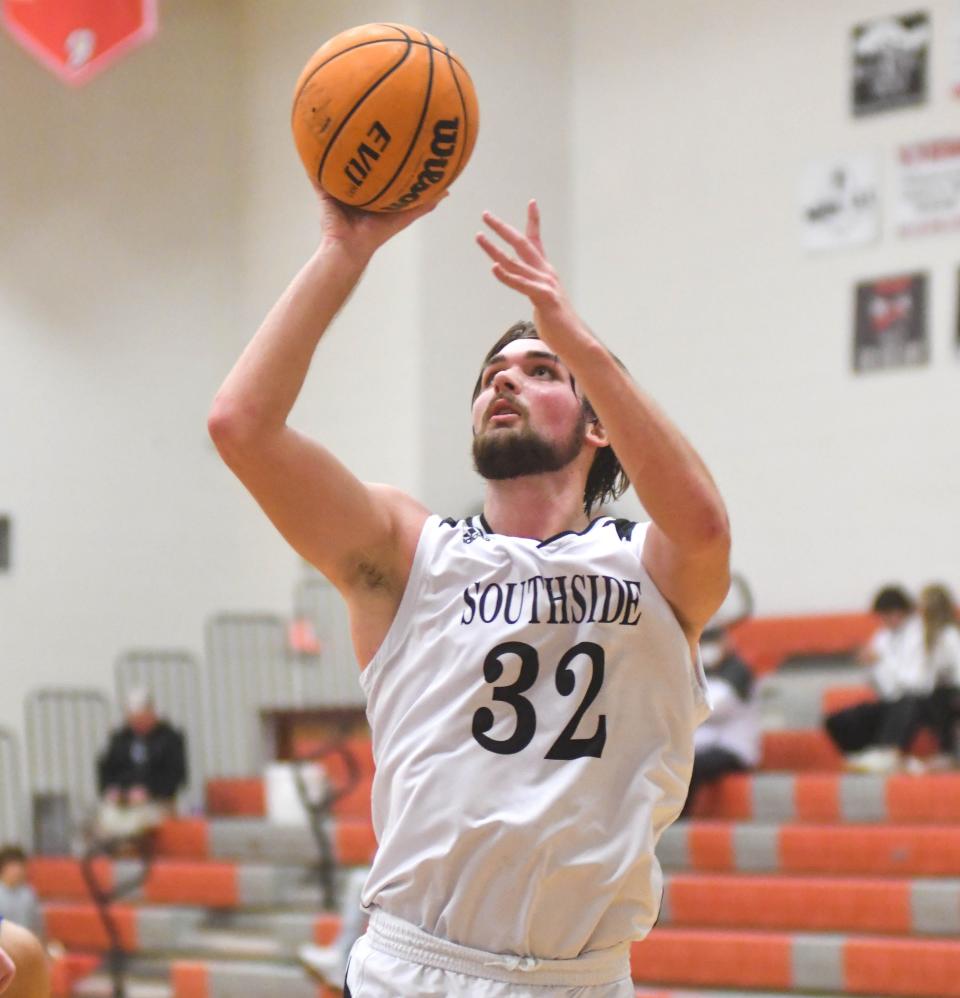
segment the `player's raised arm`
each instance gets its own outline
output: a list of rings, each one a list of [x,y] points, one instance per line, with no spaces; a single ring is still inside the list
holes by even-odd
[[[546,256],[540,234],[540,216],[536,203],[530,202],[525,233],[486,212],[483,220],[514,252],[507,252],[482,233],[476,238],[493,263],[493,274],[505,285],[525,295],[534,306],[534,320],[540,334],[574,375],[579,392],[588,398],[620,462],[652,520],[644,545],[643,562],[659,588],[670,602],[691,640],[695,640],[705,623],[721,603],[729,585],[729,525],[724,503],[703,461],[661,408],[634,382],[576,314]]]
[[[388,577],[397,554],[398,533],[422,515],[417,504],[396,490],[363,484],[326,448],[288,426],[287,418],[300,390],[319,340],[358,282],[373,253],[392,236],[429,211],[431,207],[393,214],[373,214],[345,208],[322,193],[323,234],[320,246],[278,300],[218,391],[208,417],[208,429],[221,455],[293,547],[346,593],[372,574]]]

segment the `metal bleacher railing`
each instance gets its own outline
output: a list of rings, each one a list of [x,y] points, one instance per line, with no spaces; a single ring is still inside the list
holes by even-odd
[[[32,691],[25,702],[26,742],[30,792],[33,799],[35,824],[42,840],[46,834],[48,846],[63,834],[72,833],[94,810],[97,799],[97,759],[107,742],[111,725],[111,708],[107,695],[91,689],[45,688]],[[66,813],[54,813],[62,802]],[[45,842],[34,843],[43,849]]]
[[[186,651],[158,649],[134,649],[121,655],[115,666],[116,690],[119,704],[124,704],[130,691],[140,688],[150,691],[157,714],[180,730],[185,736],[188,767],[188,785],[181,795],[181,804],[191,810],[202,809],[204,799],[205,765],[203,745],[205,727],[200,668],[195,658]]]
[[[260,772],[264,759],[263,734],[261,730],[260,711],[266,708],[286,708],[299,706],[287,642],[287,623],[282,617],[269,614],[221,613],[209,619],[206,628],[206,655],[211,725],[207,729],[207,773],[209,777],[245,776]]]
[[[261,710],[353,706],[364,703],[350,639],[345,605],[336,590],[321,578],[307,578],[294,591],[294,613],[291,622],[278,615],[222,613],[208,619],[206,631],[206,659],[211,723],[207,731],[207,777],[245,776],[260,772],[265,761],[265,732],[262,726]]]
[[[352,641],[346,604],[334,586],[316,574],[300,580],[294,591],[294,624],[307,623],[315,640],[312,659],[309,653],[302,655],[304,693],[309,703],[321,703],[327,706],[358,706],[364,703]]]
[[[30,816],[26,798],[23,791],[20,754],[15,734],[4,728],[0,728],[0,843],[15,843],[25,846],[30,840]]]

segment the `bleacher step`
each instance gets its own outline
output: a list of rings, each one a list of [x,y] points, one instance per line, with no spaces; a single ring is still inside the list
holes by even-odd
[[[914,998],[960,998],[960,942],[955,939],[894,938],[881,936],[816,933],[762,932],[727,929],[723,930],[656,928],[645,941],[632,946],[633,979],[658,982],[670,988],[722,987],[745,990],[814,991],[836,992],[879,998],[910,995]]]
[[[173,988],[168,980],[157,980],[149,978],[125,977],[124,982],[124,998],[173,998]],[[102,973],[96,973],[76,983],[71,994],[77,998],[113,998],[114,992],[113,980],[110,976]]]

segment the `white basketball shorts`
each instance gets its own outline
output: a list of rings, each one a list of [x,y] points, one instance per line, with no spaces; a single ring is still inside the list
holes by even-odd
[[[572,960],[540,960],[494,954],[462,946],[431,936],[409,923],[374,909],[366,935],[359,938],[352,949],[347,973],[345,997],[356,998],[538,998],[633,998],[635,993],[630,974],[628,944]]]

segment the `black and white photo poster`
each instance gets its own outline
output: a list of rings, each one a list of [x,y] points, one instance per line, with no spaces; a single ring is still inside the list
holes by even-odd
[[[929,343],[927,327],[927,274],[917,273],[879,278],[858,284],[856,288],[855,322],[853,352],[853,368],[857,373],[897,367],[926,364],[929,359]]]
[[[862,154],[809,162],[802,173],[800,188],[802,231],[802,244],[807,251],[816,252],[867,244],[878,240],[880,231],[879,188],[879,164],[877,156]]]
[[[928,16],[924,11],[910,14],[882,18],[855,26],[852,33],[852,58],[853,62],[852,101],[854,115],[859,116],[923,103],[927,95],[930,39],[930,26]]]

